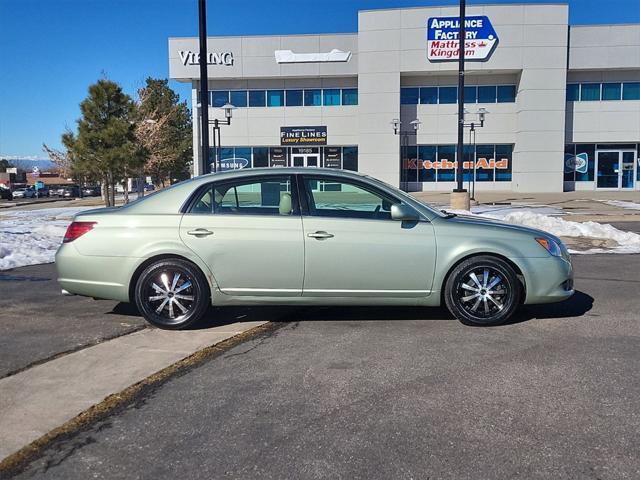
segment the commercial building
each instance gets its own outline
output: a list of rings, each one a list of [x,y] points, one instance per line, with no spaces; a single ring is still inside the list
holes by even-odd
[[[457,99],[457,7],[434,7],[359,11],[357,34],[214,37],[208,38],[208,61],[210,118],[223,116],[221,106],[229,102],[235,106],[231,125],[222,127],[222,147],[211,154],[221,168],[297,165],[352,169],[369,174],[407,190],[452,190],[456,181]],[[465,50],[468,61],[464,96],[470,125],[464,161],[464,182],[475,179],[476,189],[531,192],[608,189],[640,189],[640,24],[568,26],[568,4],[505,4],[468,7]],[[203,173],[200,160],[198,42],[197,38],[170,38],[169,43],[170,77],[192,83],[195,173]],[[482,127],[477,112],[488,111]]]

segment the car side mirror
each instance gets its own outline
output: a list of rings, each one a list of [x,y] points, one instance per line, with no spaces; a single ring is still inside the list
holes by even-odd
[[[419,216],[415,210],[409,206],[404,204],[393,204],[391,207],[391,219],[398,221],[409,221],[414,222],[419,220]]]

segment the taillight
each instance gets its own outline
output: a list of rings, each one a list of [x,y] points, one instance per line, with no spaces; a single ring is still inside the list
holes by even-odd
[[[63,243],[68,243],[73,241],[93,229],[94,225],[98,222],[90,222],[74,221],[68,227],[63,240]]]

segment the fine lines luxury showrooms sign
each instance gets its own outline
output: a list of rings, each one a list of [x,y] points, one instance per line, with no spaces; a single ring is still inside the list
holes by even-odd
[[[207,57],[207,64],[212,65],[232,66],[234,62],[233,52],[227,51],[221,52],[208,52]],[[178,51],[181,61],[184,66],[191,65],[199,65],[199,60],[200,56],[198,52],[180,50]]]
[[[327,145],[327,126],[296,126],[294,127],[280,127],[281,137],[281,145]]]
[[[427,57],[430,62],[445,61],[456,61],[458,57],[459,41],[458,37],[460,25],[459,17],[432,17],[427,20]],[[472,61],[487,61],[498,43],[498,36],[487,16],[468,16],[465,21],[465,60]]]

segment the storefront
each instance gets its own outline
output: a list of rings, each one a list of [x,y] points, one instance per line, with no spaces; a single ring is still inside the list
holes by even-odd
[[[364,172],[407,190],[452,190],[457,176],[457,7],[433,7],[361,11],[358,15],[359,32],[348,34],[224,37],[208,38],[209,118],[221,117],[224,103],[234,104],[232,125],[221,126],[221,145],[206,162],[200,160],[199,108],[193,108],[195,175],[211,171],[214,161],[219,169],[284,166],[340,168]],[[531,192],[610,189],[617,190],[640,189],[640,25],[569,26],[567,4],[512,4],[468,6],[465,54],[468,59],[465,92],[466,122],[463,181],[483,190]],[[199,104],[198,38],[170,38],[169,43],[170,77],[192,84],[192,105]]]

